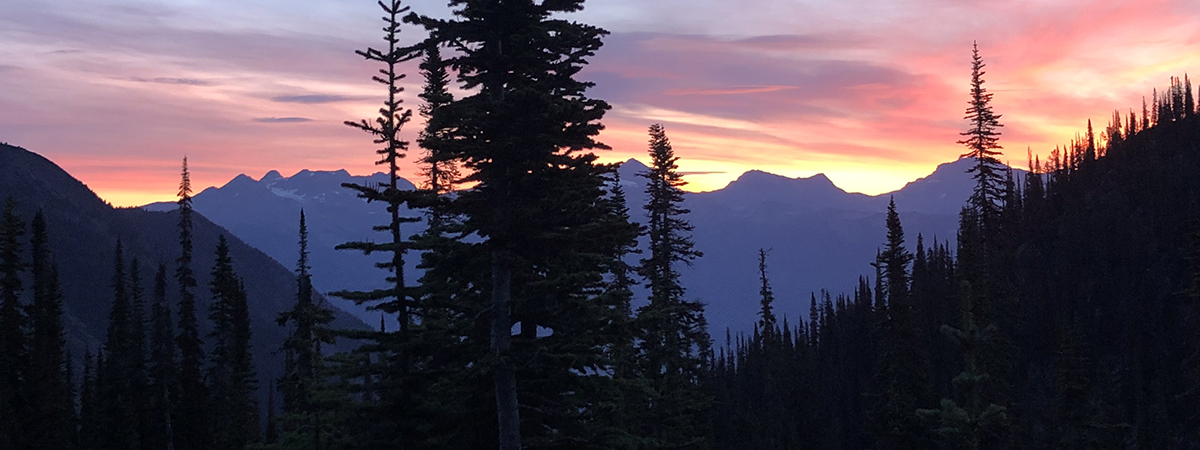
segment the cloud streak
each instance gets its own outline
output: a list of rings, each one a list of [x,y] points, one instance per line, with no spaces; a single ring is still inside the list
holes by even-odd
[[[313,119],[302,117],[261,117],[252,119],[253,122],[266,123],[297,123],[312,122]]]
[[[131,81],[177,85],[200,86],[210,86],[214,84],[212,82],[193,78],[182,78],[160,77],[152,78],[130,77]]]
[[[1116,2],[1065,0],[978,3],[943,0],[745,0],[735,11],[714,0],[594,0],[570,18],[600,25],[613,33],[581,76],[597,84],[590,94],[613,104],[600,139],[614,148],[600,156],[607,162],[645,156],[648,125],[664,122],[693,190],[716,189],[752,168],[797,178],[823,172],[846,190],[874,193],[895,189],[959,155],[972,41],[978,39],[988,68],[987,80],[1005,126],[1001,143],[1019,164],[1027,146],[1042,154],[1067,141],[1091,119],[1106,122],[1113,109],[1140,108],[1141,95],[1200,64],[1200,15],[1192,1]],[[196,185],[220,185],[240,172],[345,168],[355,173],[375,172],[371,138],[340,123],[374,117],[382,96],[370,77],[376,68],[352,52],[378,42],[378,14],[371,3],[265,1],[246,4],[225,0],[187,4],[163,0],[119,0],[79,4],[13,0],[0,21],[0,139],[46,154],[116,204],[127,205],[171,198],[179,159],[186,153],[195,166]],[[415,109],[420,88],[415,63],[409,63],[404,100]],[[446,17],[445,0],[412,0],[415,11]],[[61,132],[62,111],[72,111],[72,133]],[[421,38],[419,31],[404,29],[401,38],[408,43]],[[412,141],[421,123],[411,123],[402,134]],[[402,171],[413,173],[412,161],[404,161]]]
[[[306,95],[290,95],[276,96],[271,98],[272,102],[287,103],[318,104],[357,101],[366,101],[372,98],[368,96],[356,96],[323,94],[308,94]]]

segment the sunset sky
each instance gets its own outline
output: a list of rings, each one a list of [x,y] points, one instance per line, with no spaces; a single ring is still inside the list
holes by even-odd
[[[576,18],[613,32],[582,76],[598,83],[592,94],[613,104],[600,139],[615,149],[601,155],[610,162],[645,155],[647,126],[663,122],[695,190],[716,190],[750,168],[796,177],[824,172],[842,189],[873,194],[894,190],[962,153],[958,134],[964,127],[972,40],[977,40],[988,68],[987,82],[1005,127],[1002,142],[1013,165],[1025,165],[1027,146],[1041,155],[1071,139],[1092,118],[1101,129],[1116,109],[1140,108],[1142,96],[1169,84],[1169,77],[1200,68],[1200,10],[1193,0],[1135,1],[1028,0],[1024,1],[921,0],[592,0]],[[381,88],[369,81],[374,69],[352,50],[382,43],[378,8],[373,0],[92,0],[5,0],[0,7],[0,140],[46,155],[115,205],[137,205],[174,197],[180,158],[188,155],[196,186],[220,185],[242,172],[257,178],[272,168],[289,175],[302,169],[376,172],[371,138],[341,122],[373,117],[380,101]],[[448,17],[444,0],[408,1],[416,12]],[[409,106],[415,108],[420,76],[409,68]],[[401,35],[408,43],[421,38],[420,30],[409,28]],[[410,138],[421,124],[408,126]]]

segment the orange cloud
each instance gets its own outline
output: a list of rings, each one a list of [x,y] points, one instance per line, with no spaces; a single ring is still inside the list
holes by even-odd
[[[598,84],[591,94],[614,105],[600,138],[614,149],[601,155],[606,161],[644,156],[648,124],[664,122],[695,190],[717,189],[749,168],[802,177],[822,172],[846,190],[876,193],[895,189],[964,151],[957,145],[968,88],[970,41],[978,40],[987,65],[987,84],[1005,126],[1002,142],[1015,163],[1022,163],[1027,145],[1040,154],[1067,141],[1092,118],[1099,129],[1115,109],[1140,111],[1142,96],[1200,63],[1200,12],[1190,0],[1127,2],[1056,0],[1033,2],[957,2],[941,0],[802,2],[755,0],[737,11],[699,6],[692,0],[605,0],[592,2],[578,17],[614,31],[582,76]],[[239,173],[345,168],[358,175],[376,171],[371,138],[340,123],[376,115],[379,88],[368,79],[375,68],[351,52],[378,40],[373,5],[289,5],[285,19],[261,13],[275,0],[238,9],[147,0],[148,12],[108,6],[68,7],[50,2],[18,2],[0,18],[0,92],[0,139],[47,155],[119,206],[173,198],[180,157],[190,155],[197,186],[220,185]],[[405,100],[415,108],[419,79],[411,63]],[[411,140],[421,124],[413,122],[404,133]],[[404,39],[416,40],[420,34],[406,29]],[[435,2],[418,2],[415,7],[430,9]],[[413,174],[410,157],[401,170]]]

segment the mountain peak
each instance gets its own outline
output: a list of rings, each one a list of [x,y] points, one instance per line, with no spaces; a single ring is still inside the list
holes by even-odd
[[[649,167],[635,158],[631,158],[618,164],[621,169],[632,170],[645,170]]]
[[[245,174],[240,174],[222,186],[222,189],[231,187],[235,188],[249,186],[259,183],[251,177]]]
[[[260,180],[260,182],[269,182],[278,180],[283,178],[280,172],[276,170],[271,170],[265,174]]]
[[[825,174],[821,173],[802,178],[792,178],[755,169],[745,172],[734,181],[729,184],[726,188],[738,187],[748,189],[779,189],[788,186],[805,186],[813,188],[831,188],[839,190]]]

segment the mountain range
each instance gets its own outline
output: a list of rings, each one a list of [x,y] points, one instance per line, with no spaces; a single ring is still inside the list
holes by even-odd
[[[0,144],[0,200],[15,199],[17,213],[27,225],[38,209],[42,211],[46,220],[50,246],[60,273],[64,297],[64,325],[69,350],[78,363],[87,350],[94,354],[103,349],[113,295],[114,254],[118,239],[122,243],[126,265],[136,258],[141,268],[141,285],[149,302],[153,287],[152,280],[159,264],[166,264],[170,275],[168,290],[174,320],[178,321],[174,278],[175,262],[179,254],[176,210],[155,212],[137,208],[115,208],[105,202],[86,186],[46,158],[18,147]],[[235,271],[243,280],[248,296],[253,342],[252,350],[258,378],[260,400],[265,401],[268,385],[282,375],[283,355],[279,350],[289,331],[276,323],[279,312],[291,309],[295,303],[296,281],[293,271],[198,213],[193,223],[194,257],[193,268],[198,284],[196,294],[201,336],[207,336],[212,329],[208,318],[210,299],[209,284],[219,235],[227,235]],[[365,323],[339,310],[335,315],[336,327],[363,328]]]
[[[861,275],[873,275],[872,260],[885,238],[884,217],[889,200],[894,197],[904,225],[909,246],[915,248],[918,232],[927,240],[955,241],[959,211],[975,185],[967,171],[972,162],[964,159],[939,165],[934,172],[893,192],[873,196],[843,191],[822,173],[804,178],[791,178],[759,171],[748,171],[722,189],[685,195],[684,207],[689,208],[696,246],[705,255],[681,272],[688,296],[705,301],[710,329],[717,336],[727,328],[744,332],[755,319],[758,311],[757,253],[760,248],[769,249],[768,272],[780,313],[794,320],[806,313],[811,296],[824,288],[835,293],[849,291]],[[345,171],[301,171],[287,178],[274,170],[257,179],[242,174],[220,187],[207,188],[194,197],[195,210],[286,265],[296,257],[295,231],[300,209],[305,209],[309,228],[315,286],[322,292],[350,289],[382,288],[385,274],[372,266],[382,257],[334,250],[336,245],[353,240],[383,240],[387,237],[370,229],[388,220],[385,206],[360,200],[341,184],[386,182],[386,175],[354,176]],[[641,222],[644,200],[643,163],[630,159],[619,168],[633,219]],[[334,300],[334,304],[371,324],[380,318],[362,306]],[[153,211],[173,210],[174,203],[155,203],[144,208]],[[415,255],[408,258],[409,282],[416,280]],[[415,222],[404,231],[409,235],[419,233],[423,225]],[[408,216],[420,218],[419,211],[407,211]]]

